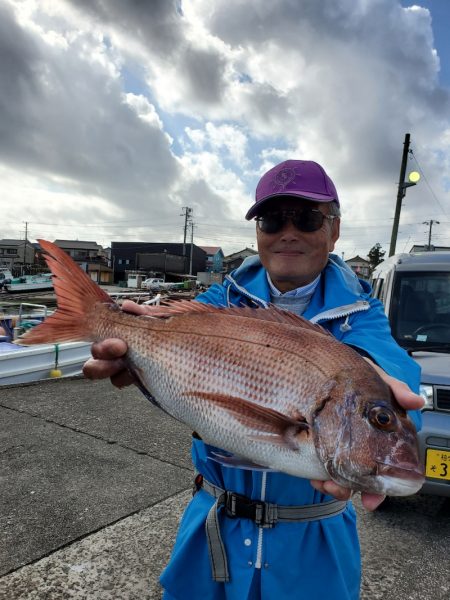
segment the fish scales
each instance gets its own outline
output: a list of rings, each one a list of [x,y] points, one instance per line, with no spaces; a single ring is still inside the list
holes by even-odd
[[[216,458],[228,465],[252,467],[252,463],[298,476],[319,479],[333,478],[339,484],[364,491],[404,495],[416,492],[423,481],[423,469],[420,464],[415,430],[405,412],[396,402],[388,387],[371,366],[351,348],[339,342],[319,326],[279,309],[219,308],[193,302],[181,302],[147,309],[150,316],[142,317],[121,312],[108,296],[78,268],[66,254],[51,243],[42,241],[49,267],[54,274],[58,305],[57,312],[25,336],[25,342],[37,343],[69,340],[101,340],[117,336],[128,344],[127,362],[142,387],[168,413],[191,426],[210,444],[233,454]]]

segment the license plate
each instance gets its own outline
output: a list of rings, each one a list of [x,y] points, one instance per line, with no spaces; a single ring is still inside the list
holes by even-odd
[[[426,477],[445,480],[450,480],[450,451],[444,451],[431,449],[427,449],[426,454]]]

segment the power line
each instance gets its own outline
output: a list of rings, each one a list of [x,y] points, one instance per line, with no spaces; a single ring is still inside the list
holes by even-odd
[[[424,180],[428,186],[431,193],[434,198],[439,206],[443,214],[447,214],[442,207],[439,200],[433,190],[423,170],[423,169],[419,163],[415,154],[411,148],[410,153],[413,157],[419,169]]]

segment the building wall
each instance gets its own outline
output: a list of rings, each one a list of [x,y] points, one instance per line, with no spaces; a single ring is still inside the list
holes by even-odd
[[[0,240],[0,266],[5,267],[10,269],[15,267],[19,267],[25,264],[30,265],[34,264],[35,260],[35,250],[31,243],[24,240]]]
[[[170,255],[172,255],[184,258],[184,273],[188,274],[189,270],[191,245],[179,243],[157,243],[135,242],[112,242],[111,247],[111,264],[113,268],[115,282],[126,280],[126,276],[125,271],[138,270],[138,255],[158,254],[163,261],[166,253],[168,261]],[[193,249],[192,273],[195,274],[199,271],[205,271],[206,257],[206,253],[199,247],[194,244]],[[185,253],[183,256],[183,249]]]

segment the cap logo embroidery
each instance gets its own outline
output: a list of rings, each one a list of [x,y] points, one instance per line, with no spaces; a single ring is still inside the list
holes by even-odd
[[[275,177],[273,181],[273,188],[279,187],[280,189],[278,191],[284,190],[288,184],[295,180],[297,174],[293,168],[285,167],[278,172]]]

